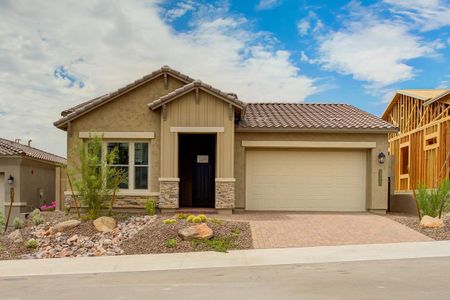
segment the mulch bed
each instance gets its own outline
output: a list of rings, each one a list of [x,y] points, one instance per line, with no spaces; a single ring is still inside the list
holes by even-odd
[[[149,226],[137,234],[134,239],[126,241],[122,246],[126,255],[137,254],[164,253],[208,251],[213,250],[205,244],[188,241],[183,241],[178,235],[178,230],[188,226],[193,226],[184,219],[179,219],[175,224],[164,224],[163,221],[168,216],[158,216],[157,220]],[[222,224],[218,224],[208,221],[207,224],[214,232],[214,238],[224,238],[233,236],[230,249],[249,249],[253,248],[251,232],[249,223],[245,222],[230,221],[220,220]],[[172,248],[166,246],[166,242],[171,239],[176,239],[176,246]]]
[[[388,213],[387,217],[406,226],[427,236],[435,240],[450,240],[450,215],[445,215],[441,218],[444,222],[444,227],[440,228],[422,228],[419,221],[417,216],[406,214],[402,214]]]

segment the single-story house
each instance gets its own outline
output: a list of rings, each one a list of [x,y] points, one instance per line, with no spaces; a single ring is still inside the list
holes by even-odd
[[[398,131],[395,126],[350,105],[340,104],[245,103],[233,93],[226,93],[166,66],[162,68],[116,91],[88,101],[62,112],[62,117],[53,125],[67,132],[68,167],[75,163],[75,144],[96,134],[103,137],[105,151],[118,147],[120,154],[117,165],[128,172],[128,183],[121,185],[116,206],[132,208],[142,207],[148,197],[157,198],[160,209],[174,209],[182,207],[209,207],[228,212],[234,209],[258,210],[337,211],[374,211],[385,212],[387,208],[387,166],[383,163],[387,148],[387,133]],[[67,191],[67,202],[71,202],[71,192]]]
[[[60,180],[60,166],[66,164],[66,160],[61,157],[29,146],[31,141],[26,145],[1,138],[0,139],[0,211],[7,215],[10,203],[10,192],[12,187],[14,190],[14,200],[11,213],[11,220],[22,213],[26,213],[45,204],[49,204],[57,199],[58,195],[56,193]]]

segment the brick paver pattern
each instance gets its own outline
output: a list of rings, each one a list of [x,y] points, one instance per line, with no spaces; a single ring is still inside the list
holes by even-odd
[[[317,246],[360,244],[370,244],[427,241],[432,241],[432,239],[384,216],[367,213],[295,213],[273,212],[245,212],[220,217],[227,219],[246,221],[250,223],[253,239],[254,248],[310,247]]]

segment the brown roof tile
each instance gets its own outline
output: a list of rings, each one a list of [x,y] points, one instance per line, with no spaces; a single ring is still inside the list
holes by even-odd
[[[246,103],[243,119],[238,123],[238,128],[263,129],[359,129],[396,131],[395,126],[373,115],[363,111],[353,106],[345,104],[305,104],[283,103]]]
[[[25,156],[30,157],[36,159],[47,161],[60,164],[66,164],[66,159],[62,157],[40,150],[29,146],[14,142],[6,139],[0,138],[0,156]]]

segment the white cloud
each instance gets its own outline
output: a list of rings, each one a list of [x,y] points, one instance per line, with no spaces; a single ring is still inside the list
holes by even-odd
[[[297,29],[298,31],[301,36],[305,36],[311,33],[316,34],[320,33],[320,32],[324,27],[324,26],[322,22],[313,11],[310,11],[306,17],[302,19],[297,22]]]
[[[301,19],[297,24],[297,27],[298,31],[301,36],[304,36],[309,33],[308,32],[311,26],[310,21],[305,19]]]
[[[177,3],[175,7],[166,11],[165,16],[165,20],[169,21],[169,22],[179,18],[186,14],[186,13],[195,9],[195,5],[194,1],[190,0],[186,1],[182,1]]]
[[[257,10],[258,9],[262,10],[269,9],[273,8],[281,4],[282,1],[280,0],[260,0],[257,6]]]
[[[274,101],[301,101],[316,91],[314,80],[299,73],[299,69],[292,63],[290,53],[278,49],[270,40],[270,35],[250,30],[249,22],[245,18],[227,13],[227,7],[198,7],[192,26],[188,31],[177,32],[163,21],[167,13],[156,2],[138,1],[41,1],[37,2],[21,1],[0,2],[0,96],[0,137],[32,139],[35,146],[60,154],[65,154],[65,133],[53,127],[52,123],[59,118],[60,111],[91,98],[114,90],[166,64],[194,77],[201,79],[225,91],[236,92],[242,100]],[[65,67],[59,79],[54,76],[54,70],[61,66]],[[80,80],[85,84],[84,88],[79,87]],[[68,86],[74,80],[74,86]]]
[[[384,2],[390,4],[394,13],[405,16],[415,22],[419,30],[426,31],[437,29],[446,26],[450,25],[450,0],[384,0]]]
[[[368,82],[371,89],[381,88],[394,83],[410,79],[414,76],[414,68],[406,63],[410,60],[432,54],[438,45],[433,43],[426,43],[416,36],[410,33],[407,26],[399,22],[392,21],[388,22],[375,19],[362,18],[361,20],[352,21],[339,30],[331,32],[321,38],[319,49],[319,60],[326,69],[336,71],[342,74],[351,75],[354,79]]]

